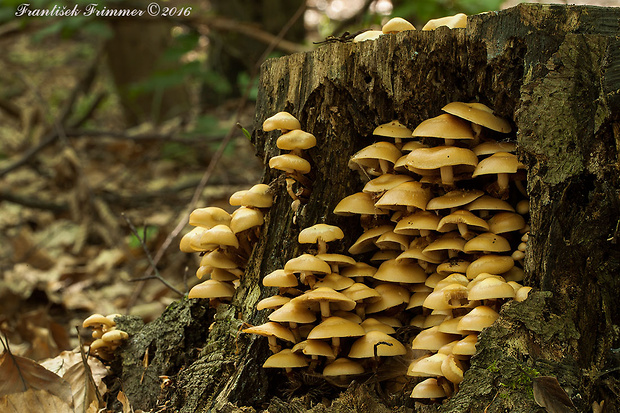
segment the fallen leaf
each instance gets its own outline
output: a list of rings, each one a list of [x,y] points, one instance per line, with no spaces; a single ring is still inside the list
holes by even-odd
[[[123,413],[134,413],[134,412],[126,395],[121,391],[120,390],[117,396],[117,400],[122,404],[123,408]]]
[[[74,409],[62,399],[44,390],[31,388],[23,392],[6,395],[0,398],[0,411],[4,413],[23,413],[42,412],[65,413],[74,413]]]
[[[576,412],[575,407],[569,397],[561,386],[556,378],[551,376],[539,376],[533,378],[533,392],[535,401],[542,407],[545,407],[548,412],[553,413],[561,413]]]

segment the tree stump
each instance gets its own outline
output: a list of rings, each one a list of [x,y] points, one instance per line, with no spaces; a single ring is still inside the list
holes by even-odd
[[[174,412],[256,411],[269,407],[269,411],[363,411],[362,406],[373,406],[371,411],[466,412],[541,412],[532,395],[535,376],[555,376],[579,411],[590,411],[592,403],[604,401],[607,411],[619,411],[620,285],[620,196],[620,50],[618,9],[581,6],[521,5],[513,8],[469,17],[467,29],[405,32],[361,43],[339,43],[322,46],[315,51],[267,61],[262,67],[253,141],[263,162],[280,153],[275,144],[279,133],[261,131],[262,121],[277,112],[288,111],[299,119],[303,129],[317,136],[318,146],[308,151],[314,172],[312,192],[307,203],[293,214],[283,180],[276,171],[265,170],[263,182],[271,185],[276,196],[233,302],[210,311],[204,301],[184,300],[171,306],[158,320],[144,327],[134,326],[130,341],[124,346],[115,365],[123,389],[135,408],[147,409],[166,403]],[[266,322],[266,315],[255,310],[256,302],[274,292],[262,287],[260,279],[303,251],[296,240],[301,229],[322,222],[339,225],[346,233],[338,252],[345,251],[361,232],[358,219],[333,215],[332,211],[339,200],[363,187],[357,173],[346,167],[350,156],[371,142],[374,127],[396,118],[412,129],[423,120],[438,115],[442,106],[452,101],[479,101],[495,109],[497,114],[514,122],[519,156],[527,167],[531,233],[525,260],[526,284],[536,288],[527,301],[504,304],[498,321],[480,334],[477,350],[458,393],[442,404],[422,405],[409,399],[408,394],[389,395],[372,380],[339,390],[314,377],[299,377],[292,383],[282,374],[260,368],[268,354],[266,339],[240,333],[243,322],[255,325]],[[170,376],[171,384],[160,391],[161,375]],[[147,349],[150,360],[147,368],[141,367]],[[332,400],[330,409],[320,402],[322,397]]]

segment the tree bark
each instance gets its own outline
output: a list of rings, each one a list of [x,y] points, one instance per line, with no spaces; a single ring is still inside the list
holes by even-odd
[[[331,44],[310,52],[267,61],[262,68],[253,141],[264,163],[279,152],[274,143],[280,133],[261,131],[262,120],[280,111],[289,111],[301,121],[302,128],[317,136],[318,146],[308,151],[314,173],[312,194],[294,220],[284,182],[275,171],[266,170],[262,181],[271,184],[276,196],[232,305],[220,305],[216,314],[203,303],[188,299],[171,306],[160,319],[141,329],[135,326],[129,343],[122,349],[116,368],[126,394],[136,408],[147,409],[164,400],[177,411],[253,411],[269,406],[269,411],[328,411],[320,397],[333,400],[329,411],[355,412],[372,405],[372,411],[462,412],[543,411],[532,398],[532,375],[555,376],[579,411],[589,411],[593,402],[605,401],[606,412],[619,411],[620,299],[620,250],[618,246],[620,209],[619,151],[620,145],[620,42],[618,38],[620,9],[574,6],[521,5],[511,9],[470,17],[467,30],[439,29],[433,32],[406,32],[359,44]],[[536,288],[527,301],[504,304],[498,321],[480,334],[477,350],[458,393],[443,404],[425,405],[414,403],[405,392],[391,394],[374,380],[354,384],[342,393],[313,376],[300,375],[292,382],[282,374],[260,368],[268,354],[266,339],[239,333],[243,322],[256,325],[266,321],[266,315],[255,310],[256,302],[274,292],[261,287],[260,279],[302,252],[296,240],[300,230],[319,222],[339,225],[347,234],[339,249],[344,252],[361,231],[358,218],[338,217],[331,212],[338,201],[362,188],[357,173],[347,169],[348,157],[371,142],[372,129],[395,118],[411,128],[440,113],[441,107],[452,101],[479,101],[495,109],[498,115],[514,121],[519,155],[527,167],[531,233],[525,260],[526,284]],[[157,376],[170,375],[173,384],[160,392]],[[148,347],[151,363],[147,369],[138,368]]]

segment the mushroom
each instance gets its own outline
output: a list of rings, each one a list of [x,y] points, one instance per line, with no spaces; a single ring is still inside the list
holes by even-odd
[[[394,17],[384,24],[381,31],[385,34],[402,32],[400,31],[416,30],[413,24],[402,18],[398,17]]]
[[[296,353],[293,353],[291,349],[284,349],[279,352],[270,356],[263,365],[263,368],[284,368],[287,373],[291,373],[293,368],[299,368],[308,366],[308,362],[305,357]]]
[[[292,130],[301,129],[300,123],[294,116],[287,112],[279,112],[264,121],[262,126],[264,131],[267,132],[279,129],[283,133],[285,133]]]
[[[430,20],[426,23],[422,29],[424,31],[431,31],[437,29],[438,27],[445,26],[451,29],[460,28],[466,28],[467,20],[467,15],[463,13],[459,13],[452,16],[447,16],[440,18]]]
[[[298,242],[302,244],[312,244],[316,243],[318,247],[317,250],[317,254],[323,254],[327,252],[327,243],[333,241],[342,239],[344,237],[344,233],[339,227],[326,224],[316,224],[312,226],[304,229],[299,233]]]
[[[257,326],[246,328],[242,332],[251,334],[255,334],[268,337],[270,351],[275,354],[279,352],[281,348],[277,343],[277,338],[293,343],[296,341],[293,333],[285,327],[275,322],[270,322]]]
[[[430,148],[419,148],[412,151],[407,155],[407,163],[409,168],[415,170],[440,170],[442,184],[446,186],[450,186],[454,185],[454,179],[453,168],[458,165],[464,165],[476,167],[478,164],[478,160],[475,154],[469,149],[452,146],[439,146]]]
[[[317,326],[312,329],[308,335],[308,339],[330,339],[332,343],[332,347],[334,355],[339,355],[341,343],[341,338],[363,336],[365,333],[364,329],[358,324],[337,316],[332,316],[324,320]]]

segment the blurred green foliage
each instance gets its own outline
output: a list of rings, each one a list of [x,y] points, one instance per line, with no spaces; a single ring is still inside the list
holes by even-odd
[[[393,10],[392,15],[410,19],[415,24],[423,24],[428,20],[460,13],[464,13],[468,15],[476,14],[487,11],[498,10],[503,2],[503,0],[434,0],[428,1],[410,0],[404,1],[397,1]]]

